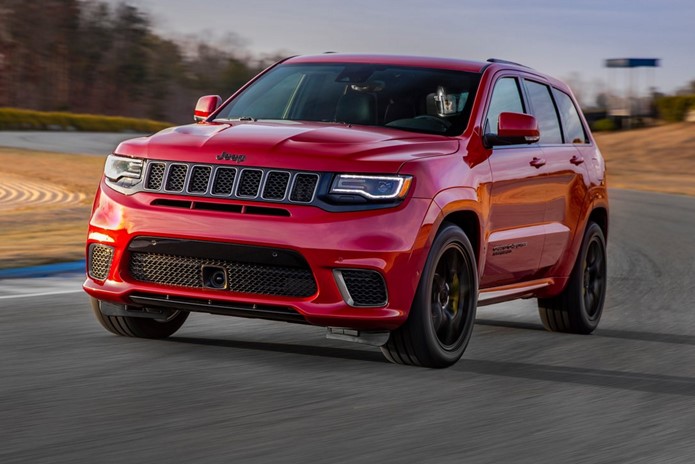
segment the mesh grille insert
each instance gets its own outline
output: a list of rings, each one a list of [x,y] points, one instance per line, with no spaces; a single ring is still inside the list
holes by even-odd
[[[349,294],[356,306],[384,306],[387,302],[387,295],[385,283],[382,276],[378,272],[370,270],[346,270],[340,270]]]
[[[249,169],[244,169],[241,174],[239,185],[237,189],[237,196],[254,197],[258,196],[261,180],[263,172],[261,170]]]
[[[165,163],[151,163],[149,166],[148,177],[146,183],[146,188],[148,189],[159,190],[162,185],[165,169]]]
[[[91,278],[97,280],[105,280],[108,276],[112,263],[114,250],[112,247],[100,244],[91,244],[89,248],[88,259],[88,273]]]
[[[237,262],[229,260],[198,258],[163,254],[132,252],[130,262],[130,272],[133,278],[139,281],[166,285],[203,288],[202,266],[217,266],[225,269],[230,291],[244,293],[293,297],[307,297],[313,295],[317,288],[312,273],[308,267],[301,268]]]
[[[216,172],[212,190],[212,193],[218,195],[230,195],[232,192],[234,182],[236,175],[236,168],[218,168]]]
[[[182,191],[184,186],[185,179],[188,168],[188,165],[174,164],[170,166],[170,167],[166,182],[165,189],[169,191]]]
[[[284,199],[289,181],[291,175],[287,172],[270,171],[268,175],[264,187],[262,197],[265,199],[280,200]]]
[[[290,197],[290,201],[301,202],[305,202],[307,203],[312,201],[315,189],[318,182],[318,174],[298,173],[295,179]]]
[[[191,176],[188,185],[188,191],[192,193],[206,193],[211,173],[211,167],[207,166],[194,166],[191,172]]]

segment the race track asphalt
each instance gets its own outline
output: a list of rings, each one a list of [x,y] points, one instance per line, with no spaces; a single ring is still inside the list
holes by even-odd
[[[0,463],[273,463],[277,462],[474,463],[687,463],[695,462],[695,198],[613,190],[609,250],[609,292],[601,327],[590,337],[544,332],[532,300],[480,308],[473,338],[461,362],[446,370],[433,370],[392,365],[384,361],[378,349],[323,338],[323,328],[195,314],[173,338],[163,341],[128,339],[106,333],[93,318],[85,295],[79,291],[80,275],[0,282]]]

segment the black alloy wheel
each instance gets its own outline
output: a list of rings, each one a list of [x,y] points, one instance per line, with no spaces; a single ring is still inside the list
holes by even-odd
[[[598,224],[589,222],[585,231],[583,241],[572,272],[565,288],[560,294],[554,297],[538,299],[539,314],[546,330],[582,334],[589,334],[598,326],[603,310],[607,287],[607,267],[606,246],[604,233]]]
[[[473,331],[477,302],[478,280],[475,256],[470,242],[464,232],[456,225],[444,223],[439,231],[433,243],[423,270],[407,321],[399,328],[391,333],[389,340],[381,349],[388,360],[395,363],[437,368],[447,367],[457,362],[464,352]]]

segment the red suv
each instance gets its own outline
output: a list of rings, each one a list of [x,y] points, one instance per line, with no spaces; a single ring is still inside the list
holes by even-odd
[[[477,62],[432,58],[327,54],[288,58],[261,73],[222,104],[219,96],[201,97],[195,110],[196,123],[123,142],[108,159],[90,219],[87,247],[88,277],[83,287],[91,296],[96,317],[107,330],[120,335],[151,338],[167,337],[179,329],[191,311],[327,326],[328,337],[377,345],[392,362],[434,367],[446,367],[459,360],[472,334],[477,306],[519,298],[537,297],[542,323],[550,330],[590,334],[599,323],[606,291],[606,246],[608,207],[604,162],[571,91],[564,83],[524,66],[500,60]]]

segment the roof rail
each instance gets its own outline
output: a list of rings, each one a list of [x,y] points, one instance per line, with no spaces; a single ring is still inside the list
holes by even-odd
[[[490,58],[486,60],[488,61],[486,62],[505,64],[518,66],[531,69],[530,67],[525,65],[507,60],[500,59],[494,58]]]

